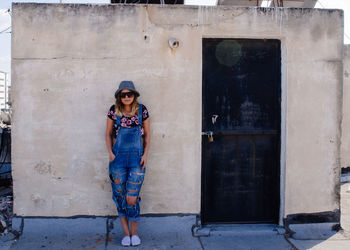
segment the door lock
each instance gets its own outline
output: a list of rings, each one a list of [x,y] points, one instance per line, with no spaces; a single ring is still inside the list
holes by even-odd
[[[202,135],[207,135],[208,136],[208,140],[209,142],[213,142],[214,141],[213,136],[213,132],[211,131],[205,131],[207,132],[202,132]]]

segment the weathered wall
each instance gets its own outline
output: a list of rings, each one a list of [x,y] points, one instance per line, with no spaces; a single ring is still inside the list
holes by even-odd
[[[14,4],[12,33],[13,131],[13,145],[14,211],[17,215],[66,216],[79,214],[96,215],[111,215],[117,213],[112,201],[107,173],[108,162],[104,139],[106,113],[113,100],[113,94],[120,80],[132,79],[141,93],[141,101],[149,108],[151,116],[152,140],[146,177],[142,193],[142,213],[200,213],[201,155],[201,53],[201,38],[206,37],[258,38],[276,38],[282,41],[282,75],[281,218],[289,214],[331,211],[339,208],[340,131],[342,84],[343,16],[340,10],[278,9],[143,5],[74,5]],[[173,52],[167,44],[171,36],[180,39],[180,47]]]
[[[342,130],[341,153],[342,164],[341,165],[343,168],[350,167],[350,45],[345,45],[344,48],[343,71],[344,71],[343,86],[343,111]]]

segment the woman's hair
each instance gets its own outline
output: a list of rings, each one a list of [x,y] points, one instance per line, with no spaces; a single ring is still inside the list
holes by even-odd
[[[123,115],[122,111],[124,106],[121,100],[120,92],[119,92],[116,98],[115,103],[115,111],[118,116],[122,116]],[[130,114],[131,116],[138,115],[139,109],[139,104],[137,100],[137,96],[135,93],[133,103],[131,105],[131,112]]]

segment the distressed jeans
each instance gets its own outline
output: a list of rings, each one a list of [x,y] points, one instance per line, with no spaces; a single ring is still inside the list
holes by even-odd
[[[113,161],[110,165],[110,176],[113,194],[113,199],[116,204],[118,212],[119,217],[124,218],[128,218],[129,221],[138,222],[140,215],[140,208],[139,203],[140,199],[139,197],[135,205],[131,205],[127,204],[126,200],[126,196],[131,196],[138,197],[143,181],[144,181],[145,169],[143,171],[141,166],[135,167],[113,167]]]

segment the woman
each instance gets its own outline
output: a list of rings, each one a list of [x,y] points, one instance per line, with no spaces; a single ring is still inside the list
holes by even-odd
[[[109,175],[111,182],[113,194],[113,199],[116,204],[119,216],[124,232],[124,236],[121,242],[122,246],[139,245],[141,242],[137,232],[137,227],[140,215],[139,199],[139,194],[144,178],[145,170],[147,163],[147,158],[150,142],[150,124],[148,112],[145,106],[137,102],[137,98],[140,94],[136,90],[132,81],[122,81],[118,89],[115,93],[116,102],[112,105],[108,113],[106,131],[106,143],[109,155]],[[131,231],[129,228],[130,221]]]

